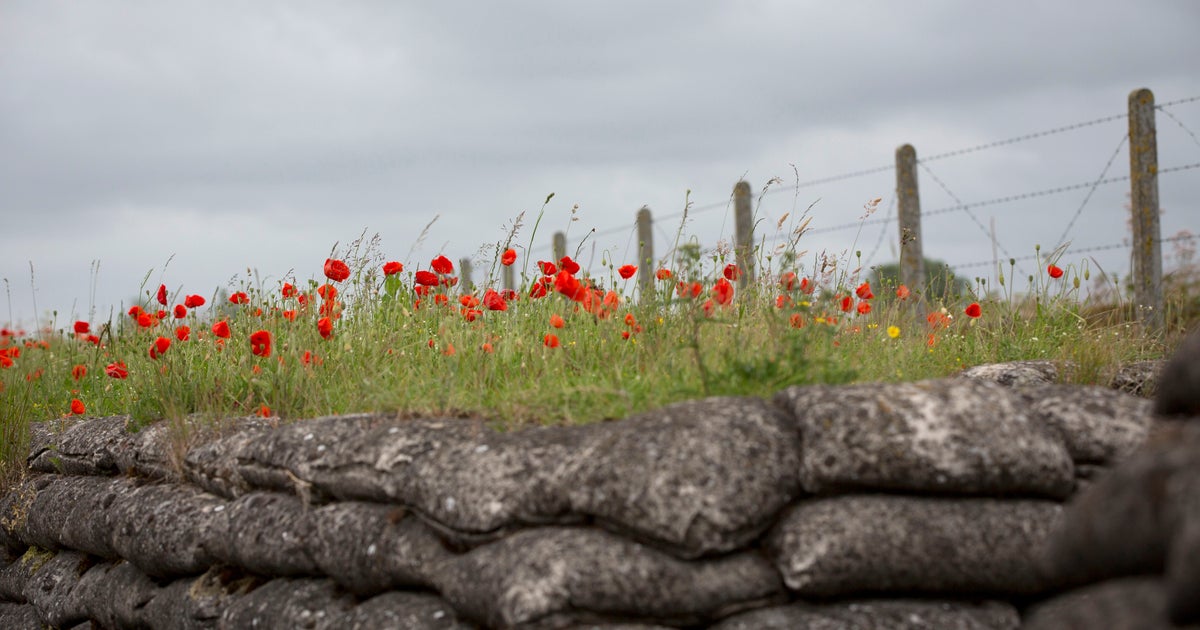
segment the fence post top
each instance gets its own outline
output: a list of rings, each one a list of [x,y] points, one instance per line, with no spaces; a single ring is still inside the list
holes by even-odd
[[[638,215],[640,216],[644,215],[648,216],[651,212],[649,206],[643,205],[638,211]]]
[[[1148,88],[1139,88],[1132,91],[1129,96],[1129,102],[1131,106],[1138,102],[1153,106],[1154,100],[1154,96],[1152,91]]]
[[[907,144],[902,145],[896,149],[896,155],[898,159],[915,159],[916,153],[915,149],[912,144]]]
[[[751,195],[751,188],[749,183],[745,180],[741,180],[735,184],[734,189],[734,195]]]

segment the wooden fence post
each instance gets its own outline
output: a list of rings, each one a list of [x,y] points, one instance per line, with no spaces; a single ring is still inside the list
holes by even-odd
[[[473,268],[470,258],[464,257],[459,261],[460,275],[460,285],[463,292],[468,294],[474,291],[474,287],[473,282],[471,277]]]
[[[556,266],[560,260],[567,255],[566,252],[566,240],[564,232],[555,232],[553,236],[553,245],[552,245],[554,260],[551,262],[554,262]]]
[[[504,289],[511,290],[515,290],[515,272],[512,265],[502,267],[503,285]]]
[[[1162,262],[1157,173],[1157,155],[1154,99],[1152,91],[1143,87],[1130,93],[1128,103],[1132,227],[1133,235],[1133,271],[1134,294],[1138,317],[1146,331],[1152,333],[1160,333],[1165,323],[1162,278]]]
[[[926,287],[920,219],[920,208],[916,168],[917,162],[915,149],[910,143],[897,148],[895,155],[899,225],[900,253],[900,282],[911,290],[915,296],[919,296],[919,303],[924,302]],[[924,310],[918,306],[918,311]]]
[[[651,210],[644,205],[637,213],[638,252],[637,256],[638,270],[638,283],[642,294],[646,296],[652,289],[655,270],[652,268],[654,257],[652,223]]]
[[[736,184],[733,190],[735,218],[735,248],[736,262],[742,273],[738,281],[739,288],[744,288],[754,279],[753,238],[753,197],[751,188],[749,183],[743,180]]]

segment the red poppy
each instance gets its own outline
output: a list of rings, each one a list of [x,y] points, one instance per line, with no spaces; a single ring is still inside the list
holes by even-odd
[[[282,287],[281,291],[283,298],[294,297],[299,293],[296,287],[290,283],[285,282]]]
[[[843,312],[848,312],[852,309],[853,305],[853,299],[849,296],[845,296],[840,299],[840,307]]]
[[[781,309],[788,305],[791,300],[789,296],[785,295],[777,295],[775,302],[775,306],[777,309]]]
[[[812,294],[815,289],[815,283],[809,280],[810,279],[806,277],[801,279],[800,284],[800,289],[802,293],[808,294]]]
[[[558,337],[554,333],[549,333],[544,336],[544,345],[549,348],[555,348],[560,346],[560,342]]]
[[[160,309],[155,313],[155,317],[160,320],[167,318],[169,314],[167,311]]]
[[[430,267],[436,272],[440,274],[449,274],[453,273],[453,264],[445,255],[439,255],[431,260]]]
[[[536,299],[545,297],[547,294],[547,285],[544,278],[540,278],[532,284],[530,291],[530,297]]]
[[[258,414],[260,417],[267,418],[272,416],[272,412],[269,406],[262,404],[260,407]]]
[[[176,328],[175,333],[176,338],[180,341],[187,341],[190,337],[190,327],[185,325]]]
[[[857,312],[862,315],[865,315],[871,312],[871,307],[870,303],[864,300],[859,302],[856,308]]]
[[[399,273],[403,271],[403,264],[397,261],[391,261],[384,264],[382,267],[383,272],[385,276],[390,276]]]
[[[499,293],[502,298],[507,302],[514,301],[518,299],[518,295],[516,291],[512,289],[502,289]]]
[[[552,314],[549,320],[550,325],[554,328],[560,329],[564,327],[565,323],[562,317],[557,314]]]
[[[897,298],[903,300],[907,299],[910,295],[910,291],[906,285],[900,285],[896,290],[896,294]]]
[[[672,278],[672,273],[669,269],[663,268],[659,268],[655,273],[656,279],[660,280],[666,280]]]
[[[637,271],[637,267],[633,265],[626,264],[618,268],[618,273],[622,279],[628,279],[632,277]]]
[[[317,288],[318,295],[325,301],[333,300],[337,294],[337,289],[332,285],[327,283]]]
[[[712,292],[717,302],[721,305],[727,305],[732,301],[734,290],[732,285],[726,278],[720,278],[714,285]]]
[[[229,302],[235,304],[245,304],[249,302],[248,295],[244,292],[236,292],[229,296]]]
[[[459,278],[457,277],[446,277],[442,278],[440,283],[448,287],[453,287],[457,285]]]
[[[205,298],[199,295],[189,295],[185,297],[184,304],[187,308],[196,308],[204,305],[206,302]]]
[[[167,290],[165,285],[160,284],[156,296],[158,303],[164,306],[168,305],[167,296]]]
[[[72,369],[71,375],[76,382],[86,376],[87,370],[86,366],[81,364],[76,364]]]
[[[222,321],[217,322],[213,325],[212,330],[215,336],[222,339],[226,339],[230,337],[230,328],[227,321],[222,320]]]
[[[328,317],[323,317],[318,320],[317,324],[318,332],[323,338],[328,339],[332,336],[333,328],[332,320]]]
[[[114,362],[106,366],[105,372],[109,377],[117,379],[125,379],[128,375],[128,371],[124,362]]]
[[[862,300],[868,300],[874,297],[870,287],[869,282],[864,282],[856,288],[855,294]]]
[[[173,310],[173,314],[176,319],[181,319],[185,318],[187,314],[187,310],[185,306],[181,304],[175,306]]]
[[[554,286],[556,291],[573,300],[580,300],[586,292],[586,288],[582,287],[580,281],[570,272],[565,269],[558,273],[554,280]]]
[[[935,311],[927,314],[927,322],[932,329],[944,328],[949,327],[951,320],[948,314],[939,311]]]
[[[804,326],[804,321],[803,316],[799,313],[793,313],[789,319],[789,323],[791,327],[796,328],[800,328]]]
[[[90,323],[83,321],[76,321],[74,324],[74,332],[77,334],[86,334],[90,332]]]
[[[83,402],[76,398],[73,398],[70,403],[71,413],[75,415],[82,415],[86,412],[86,408]]]
[[[142,310],[137,316],[137,322],[140,328],[148,328],[158,324],[157,318],[153,315]]]
[[[460,311],[464,319],[468,322],[474,322],[481,314],[482,316],[482,311],[473,308],[467,307],[463,307]]]
[[[501,257],[500,261],[502,265],[506,266],[510,266],[515,263],[517,258],[517,254],[514,249],[509,248],[504,251]]]
[[[327,258],[323,267],[324,275],[331,280],[338,282],[346,280],[350,274],[350,270],[347,264],[341,260]]]
[[[564,270],[572,274],[577,274],[580,270],[580,265],[568,256],[565,256],[559,260],[559,267]]]
[[[144,311],[141,306],[137,305],[133,305],[127,312],[130,317],[136,320]]]
[[[165,337],[159,336],[149,350],[149,355],[152,359],[156,359],[163,354],[169,349],[171,343],[170,340]]]
[[[1048,274],[1053,278],[1057,279],[1063,276],[1064,272],[1061,268],[1053,264],[1050,264],[1047,269]]]
[[[85,339],[86,341],[95,345],[99,345],[101,339],[97,336],[92,334],[88,334]]]
[[[976,318],[980,317],[982,312],[980,304],[976,303],[972,303],[967,306],[964,312],[968,317],[972,318]]]
[[[433,297],[435,305],[443,305],[448,304],[449,300],[448,296],[441,294],[437,294]],[[323,309],[324,312],[324,306]]]
[[[432,272],[424,270],[420,270],[415,273],[415,280],[419,285],[428,286],[437,286],[439,283],[438,277]]]
[[[539,269],[544,276],[552,276],[556,274],[558,270],[556,266],[553,262],[543,261],[538,260],[537,264]]]
[[[297,310],[284,310],[280,312],[284,319],[290,321],[294,321],[297,315]]]
[[[489,309],[495,311],[507,311],[507,304],[501,296],[493,289],[490,288],[485,291],[482,302]]]
[[[793,272],[788,271],[781,275],[780,280],[780,285],[784,290],[791,291],[796,287],[798,280],[797,275]]]
[[[627,313],[624,318],[624,322],[626,326],[633,327],[637,325],[636,319],[632,313]]]
[[[735,264],[726,264],[723,270],[723,275],[725,279],[734,281],[740,278],[742,273],[739,267]]]
[[[271,336],[269,332],[265,330],[259,330],[252,333],[249,338],[252,354],[266,358],[270,356],[271,352]]]

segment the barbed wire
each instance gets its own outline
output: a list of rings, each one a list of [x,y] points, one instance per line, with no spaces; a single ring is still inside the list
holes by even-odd
[[[955,269],[970,268],[1004,264],[1006,262],[1018,262],[1038,259],[1043,254],[1035,254],[1019,257],[1011,257],[1006,260],[992,260],[949,265]],[[1131,248],[1132,244],[1127,242],[1094,246],[1075,249],[1069,249],[1061,253],[1060,257],[1069,254],[1080,254]],[[1173,236],[1172,237],[1159,239],[1159,243],[1166,243],[1191,240],[1200,238],[1191,234]]]
[[[921,167],[952,199],[958,203],[962,211],[968,215],[981,231],[986,236],[1004,253],[1006,257],[1012,257],[1005,247],[995,239],[994,235],[984,226],[969,208],[969,204],[964,204],[932,170],[925,164],[918,162]]]
[[[1104,180],[1113,162],[1118,155],[1128,140],[1128,134],[1124,134],[1097,179],[1089,189],[1088,192],[1056,242],[1058,244],[1065,242],[1067,236],[1078,218],[1092,197],[1093,194],[1099,186],[1099,182]]]
[[[1173,121],[1186,133],[1192,138],[1193,142],[1200,146],[1200,138],[1181,121],[1167,110],[1163,109],[1162,113],[1169,117]]]

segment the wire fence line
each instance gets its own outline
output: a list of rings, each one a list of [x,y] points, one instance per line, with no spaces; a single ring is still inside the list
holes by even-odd
[[[1011,261],[1019,262],[1039,259],[1048,260],[1048,258],[1039,254],[1018,257],[963,263],[950,264],[949,266],[956,269],[974,268],[995,265],[1002,265]],[[1134,244],[1127,242],[1093,246],[1082,248],[1064,250],[1059,257],[1069,254],[1081,254],[1132,248]],[[1198,235],[1187,234],[1162,239],[1158,242],[1167,243],[1198,240]]]

